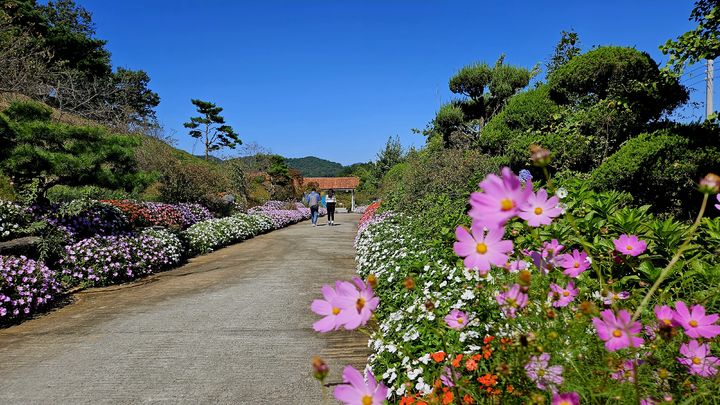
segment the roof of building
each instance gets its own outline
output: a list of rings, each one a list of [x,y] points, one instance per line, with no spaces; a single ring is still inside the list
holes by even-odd
[[[310,183],[316,183],[319,189],[325,190],[330,189],[354,189],[358,187],[360,179],[357,177],[305,177],[302,182],[306,185]]]

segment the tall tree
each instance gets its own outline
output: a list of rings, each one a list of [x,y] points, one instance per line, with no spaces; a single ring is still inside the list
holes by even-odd
[[[704,59],[717,59],[720,55],[720,8],[718,0],[698,0],[694,4],[689,20],[694,21],[698,24],[696,28],[681,35],[675,40],[669,40],[660,48],[663,53],[670,55],[667,68],[677,74],[681,74],[685,67]]]
[[[242,143],[238,136],[234,131],[232,127],[226,124],[224,118],[219,114],[224,110],[213,103],[196,99],[191,99],[192,104],[195,105],[200,116],[191,118],[189,122],[184,123],[184,127],[191,129],[189,133],[192,137],[199,139],[203,142],[205,150],[205,159],[209,161],[209,153],[226,147],[233,149]]]
[[[548,76],[556,70],[581,53],[581,48],[578,46],[579,42],[579,38],[577,33],[573,31],[563,31],[561,33],[561,38],[556,45],[552,56],[546,65],[546,72]]]
[[[465,97],[443,106],[438,112],[436,117],[431,124],[431,129],[423,132],[430,137],[441,135],[444,148],[465,147],[471,145],[479,136],[482,129],[489,120],[501,111],[509,98],[528,85],[531,79],[537,72],[537,67],[531,70],[523,67],[511,66],[504,63],[504,54],[492,66],[483,62],[469,65],[464,67],[454,76],[449,80],[449,87],[452,92]]]
[[[377,155],[377,159],[375,165],[377,173],[377,177],[380,179],[394,166],[404,160],[404,152],[400,140],[398,136],[392,137],[391,135],[388,139],[384,148]]]

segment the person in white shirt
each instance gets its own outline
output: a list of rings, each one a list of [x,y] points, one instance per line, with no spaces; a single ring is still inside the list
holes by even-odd
[[[326,203],[328,223],[329,226],[334,226],[334,218],[336,203],[336,197],[333,189],[329,189],[326,198]]]

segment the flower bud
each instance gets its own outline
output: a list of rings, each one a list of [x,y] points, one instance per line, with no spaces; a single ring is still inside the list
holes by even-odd
[[[584,314],[587,315],[591,315],[596,313],[597,309],[595,305],[591,302],[587,301],[582,301],[579,306],[579,310]]]
[[[376,288],[377,284],[377,277],[373,274],[369,274],[367,277],[367,283],[374,289]]]
[[[530,145],[531,160],[533,164],[538,167],[545,167],[550,163],[551,159],[551,154],[549,150],[542,147],[536,144]]]
[[[532,273],[528,270],[521,270],[518,274],[519,284],[522,286],[530,286],[532,277],[531,274]]]
[[[317,356],[313,356],[312,358],[313,376],[322,383],[329,373],[329,367],[321,358]]]
[[[720,193],[720,176],[713,173],[708,173],[700,182],[699,190],[706,194],[715,194]]]

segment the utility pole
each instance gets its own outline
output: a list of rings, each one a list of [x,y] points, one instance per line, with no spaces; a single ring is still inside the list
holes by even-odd
[[[706,109],[706,119],[714,113],[713,100],[713,88],[714,84],[713,81],[713,59],[707,59],[706,84],[706,99],[705,103]]]

